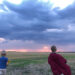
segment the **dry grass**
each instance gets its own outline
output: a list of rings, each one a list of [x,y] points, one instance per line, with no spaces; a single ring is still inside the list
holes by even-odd
[[[24,68],[15,68],[15,69],[12,69],[12,68],[7,69],[9,70],[7,75],[54,75],[52,74],[50,67],[47,63],[44,63],[44,64],[31,64],[26,66],[24,66]],[[72,65],[71,65],[71,62],[70,65],[71,65],[72,75],[75,75],[75,64],[74,64],[75,62],[74,63],[72,63]],[[10,70],[9,69],[10,69]]]
[[[12,52],[8,52],[7,58],[8,57],[11,61],[11,62],[8,67],[7,71],[7,75],[53,75],[51,71],[50,67],[47,62],[48,57],[49,53],[26,53]],[[68,61],[68,63],[71,67],[72,73],[72,75],[75,75],[75,53],[61,53]]]
[[[52,75],[49,65],[46,63],[44,64],[32,64],[28,65],[23,68],[17,68],[12,71],[8,72],[8,75]],[[11,68],[11,70],[12,70],[12,69]]]

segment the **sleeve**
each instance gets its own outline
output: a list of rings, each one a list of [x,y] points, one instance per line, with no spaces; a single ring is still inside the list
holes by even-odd
[[[48,57],[48,63],[51,67],[53,73],[57,74],[58,72],[56,68],[57,66],[57,64],[54,64],[56,63],[52,61],[50,57]],[[55,68],[55,66],[56,66],[56,67]]]
[[[51,67],[52,68],[54,69],[55,68],[55,64],[51,59],[49,55],[48,59],[48,63]]]
[[[59,61],[63,63],[67,63],[67,61],[63,56],[59,55]]]
[[[61,67],[64,68],[66,67],[67,60],[63,57],[60,55],[58,55],[58,62]]]

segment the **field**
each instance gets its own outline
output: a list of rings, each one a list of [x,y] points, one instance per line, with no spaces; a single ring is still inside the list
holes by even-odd
[[[10,62],[7,69],[7,75],[52,75],[52,73],[50,67],[50,65],[49,67],[47,60],[48,62],[48,57],[49,53],[34,53],[36,52],[32,53],[33,52],[29,53],[26,53],[22,52],[24,53],[20,52],[8,52],[7,55],[8,59],[9,57]],[[68,63],[71,67],[72,73],[72,75],[75,75],[75,53],[59,53],[66,58],[68,62]]]

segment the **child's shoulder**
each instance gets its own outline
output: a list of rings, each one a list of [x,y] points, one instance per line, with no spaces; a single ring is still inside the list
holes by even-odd
[[[4,58],[8,60],[8,57],[4,57]]]

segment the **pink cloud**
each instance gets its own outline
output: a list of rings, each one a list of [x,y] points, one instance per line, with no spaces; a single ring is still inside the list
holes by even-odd
[[[43,46],[43,48],[32,50],[34,49],[8,49],[5,51],[10,51],[23,52],[51,52],[50,47],[46,46]],[[58,48],[57,52],[65,52],[63,50],[59,49]],[[0,51],[1,51],[1,50],[0,49]]]

